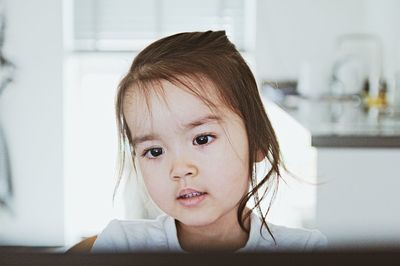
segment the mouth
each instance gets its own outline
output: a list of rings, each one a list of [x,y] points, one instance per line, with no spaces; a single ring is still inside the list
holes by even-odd
[[[206,193],[207,192],[202,192],[194,191],[196,192],[192,192],[178,196],[178,199],[189,199],[195,197],[202,196],[200,195],[205,195]]]
[[[206,197],[208,193],[199,191],[192,189],[183,189],[185,190],[181,190],[177,199],[184,207],[194,207],[201,203]]]

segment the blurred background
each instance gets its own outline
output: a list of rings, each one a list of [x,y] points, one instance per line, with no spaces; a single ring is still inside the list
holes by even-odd
[[[400,245],[399,173],[400,155],[400,20],[400,0],[202,0],[147,0],[79,0],[1,0],[0,70],[0,246],[68,246],[83,238],[98,234],[112,218],[129,219],[156,215],[142,209],[142,200],[136,195],[134,185],[129,182],[120,189],[114,204],[112,198],[115,182],[117,139],[114,115],[114,97],[117,85],[128,69],[136,53],[157,38],[184,31],[224,30],[245,58],[256,77],[268,113],[280,139],[283,155],[289,169],[305,181],[300,182],[285,174],[286,185],[281,182],[277,199],[272,209],[270,221],[282,225],[317,228],[327,235],[332,246],[355,245]]]

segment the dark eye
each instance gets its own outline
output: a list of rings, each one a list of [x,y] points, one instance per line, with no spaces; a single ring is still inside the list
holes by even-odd
[[[142,157],[147,157],[151,159],[153,159],[159,156],[163,153],[162,148],[153,148],[145,150],[143,154],[142,153]]]
[[[193,142],[194,145],[203,145],[207,144],[210,140],[210,138],[215,138],[215,136],[209,135],[202,135],[197,137],[196,137]]]

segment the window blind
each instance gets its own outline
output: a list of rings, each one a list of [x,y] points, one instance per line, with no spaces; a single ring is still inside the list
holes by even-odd
[[[74,0],[73,15],[73,49],[91,51],[124,50],[139,50],[149,43],[164,36],[186,31],[225,30],[228,36],[240,50],[244,50],[244,30],[245,0],[145,0]]]

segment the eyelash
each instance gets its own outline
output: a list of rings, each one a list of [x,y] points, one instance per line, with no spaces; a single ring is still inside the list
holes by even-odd
[[[197,136],[196,136],[193,141],[192,144],[197,138],[202,137],[211,137],[215,139],[216,137],[215,135],[211,134],[201,134]],[[145,149],[142,154],[141,157],[146,157],[147,153],[149,153],[151,150],[156,149],[160,149],[162,148],[154,147],[153,148]],[[210,142],[205,143],[207,144],[196,144],[200,146],[205,146],[211,143],[212,141]],[[152,157],[147,159],[155,159],[159,156],[155,157]]]

